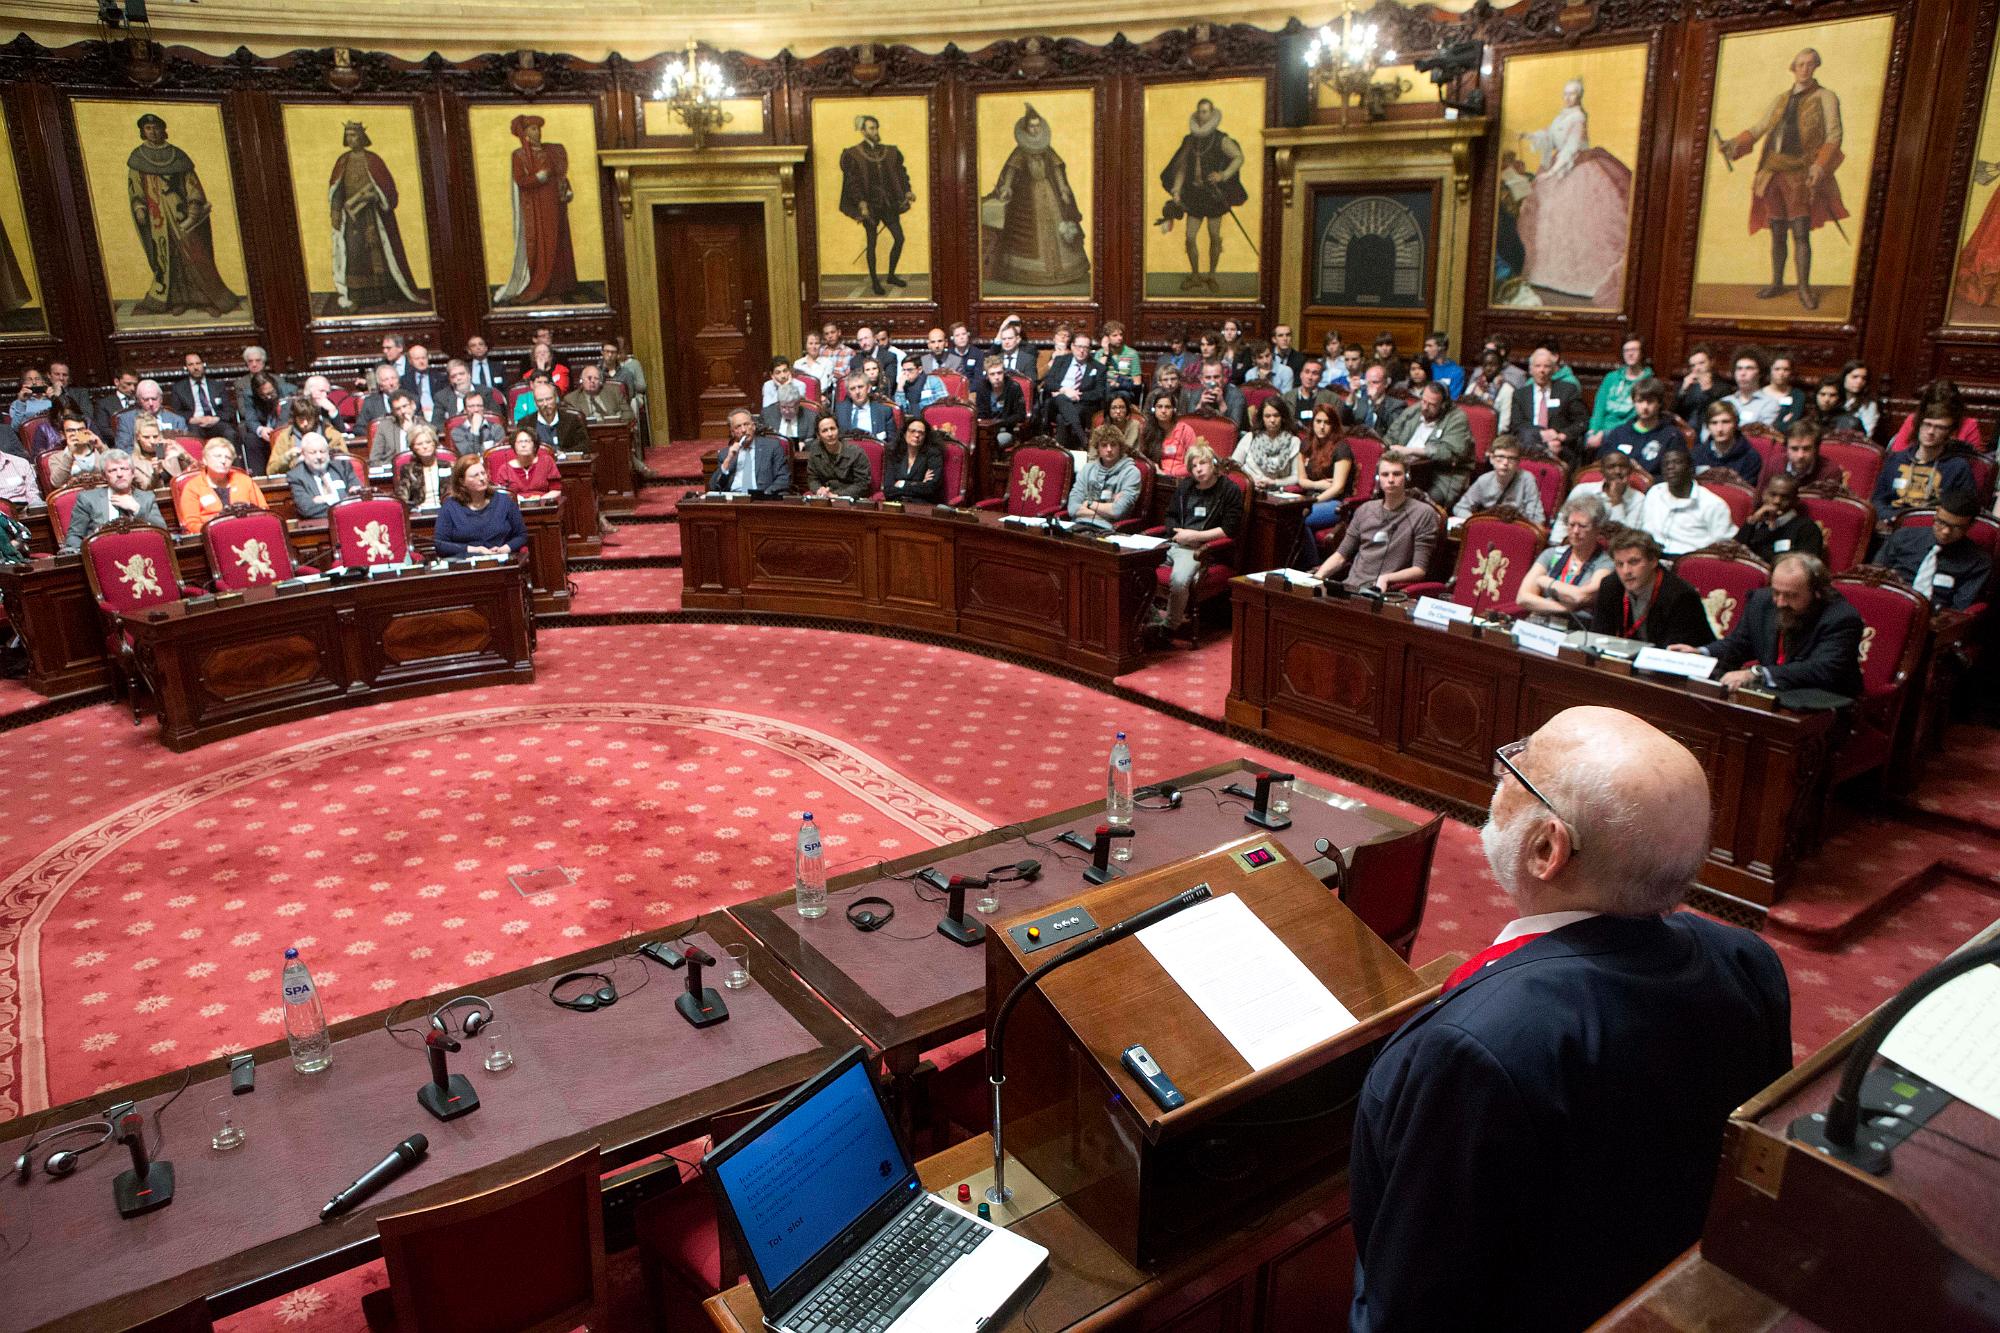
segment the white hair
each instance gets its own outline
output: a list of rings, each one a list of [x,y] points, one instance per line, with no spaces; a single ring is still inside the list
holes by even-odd
[[[1580,98],[1584,91],[1585,86],[1582,77],[1574,77],[1565,82],[1562,91],[1566,94],[1574,91]]]
[[[157,393],[162,392],[161,386],[156,379],[146,378],[139,381],[135,387],[135,394],[149,389]]]
[[[1711,801],[1706,781],[1665,817],[1626,791],[1623,780],[1625,765],[1616,751],[1577,748],[1570,759],[1537,784],[1571,826],[1582,849],[1573,856],[1568,872],[1591,890],[1590,899],[1615,914],[1639,916],[1668,912],[1684,899],[1710,848]]]

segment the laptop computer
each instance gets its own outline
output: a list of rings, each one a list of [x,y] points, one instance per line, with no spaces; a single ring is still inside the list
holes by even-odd
[[[1047,1249],[941,1202],[924,1190],[896,1135],[859,1046],[703,1157],[703,1171],[713,1193],[720,1221],[734,1237],[763,1310],[765,1327],[780,1333],[972,1333],[989,1325],[1047,1261]]]

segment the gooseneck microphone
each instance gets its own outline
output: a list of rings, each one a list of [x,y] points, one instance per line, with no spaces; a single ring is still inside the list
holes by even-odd
[[[1290,827],[1292,822],[1289,817],[1269,810],[1272,785],[1277,782],[1291,782],[1294,778],[1294,773],[1260,770],[1255,775],[1255,790],[1250,790],[1237,783],[1228,784],[1222,790],[1227,794],[1252,801],[1254,807],[1243,816],[1246,822],[1273,831],[1279,831]]]
[[[979,945],[987,934],[984,925],[975,919],[966,916],[964,901],[967,887],[987,887],[991,882],[987,876],[963,876],[955,874],[950,876],[947,885],[949,898],[947,912],[937,926],[938,933],[963,946]]]
[[[686,989],[676,1000],[676,1010],[692,1027],[703,1028],[728,1020],[729,1012],[718,992],[702,985],[703,968],[717,965],[714,957],[698,946],[688,945],[684,951],[687,967]]]
[[[449,1120],[478,1109],[480,1100],[470,1081],[463,1074],[449,1073],[446,1053],[461,1051],[461,1044],[447,1033],[435,1027],[426,1033],[425,1042],[432,1080],[419,1088],[417,1099],[423,1108],[440,1120]]]
[[[985,1193],[989,1202],[1004,1203],[1012,1196],[1004,1182],[1001,1104],[1001,1089],[1004,1082],[1004,1038],[1006,1022],[1015,1004],[1046,975],[1056,969],[1211,898],[1213,890],[1203,882],[1167,900],[1147,908],[1073,944],[1057,956],[1029,971],[1009,992],[997,1010],[987,1037],[987,1059],[992,1093],[994,1156],[994,1180]]]
[[[323,1223],[349,1211],[420,1162],[428,1152],[428,1139],[422,1134],[417,1132],[395,1146],[387,1156],[338,1193],[323,1208],[319,1216]]]
[[[174,1193],[174,1172],[171,1162],[151,1160],[144,1143],[144,1117],[134,1111],[120,1119],[118,1139],[130,1150],[132,1168],[114,1179],[114,1198],[120,1216],[128,1219],[165,1206],[172,1201]]]

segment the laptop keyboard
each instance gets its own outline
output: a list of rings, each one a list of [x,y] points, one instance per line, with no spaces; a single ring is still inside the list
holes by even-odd
[[[955,1210],[932,1203],[910,1210],[878,1235],[785,1322],[798,1333],[881,1333],[926,1290],[951,1264],[986,1240],[991,1233]]]

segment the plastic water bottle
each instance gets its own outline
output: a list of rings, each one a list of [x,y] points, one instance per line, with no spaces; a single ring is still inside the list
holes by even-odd
[[[331,1044],[325,1012],[312,976],[296,948],[286,948],[281,982],[284,1005],[284,1022],[294,1067],[297,1072],[310,1074],[323,1071],[330,1066]]]
[[[820,834],[812,813],[804,812],[797,840],[797,876],[795,886],[796,911],[804,918],[817,918],[826,914],[828,901],[826,870]]]
[[[1134,779],[1132,758],[1124,731],[1117,734],[1108,759],[1105,823],[1114,827],[1130,826],[1133,822],[1134,804]],[[1127,838],[1114,841],[1112,855],[1114,860],[1125,861],[1130,859],[1133,839]]]

